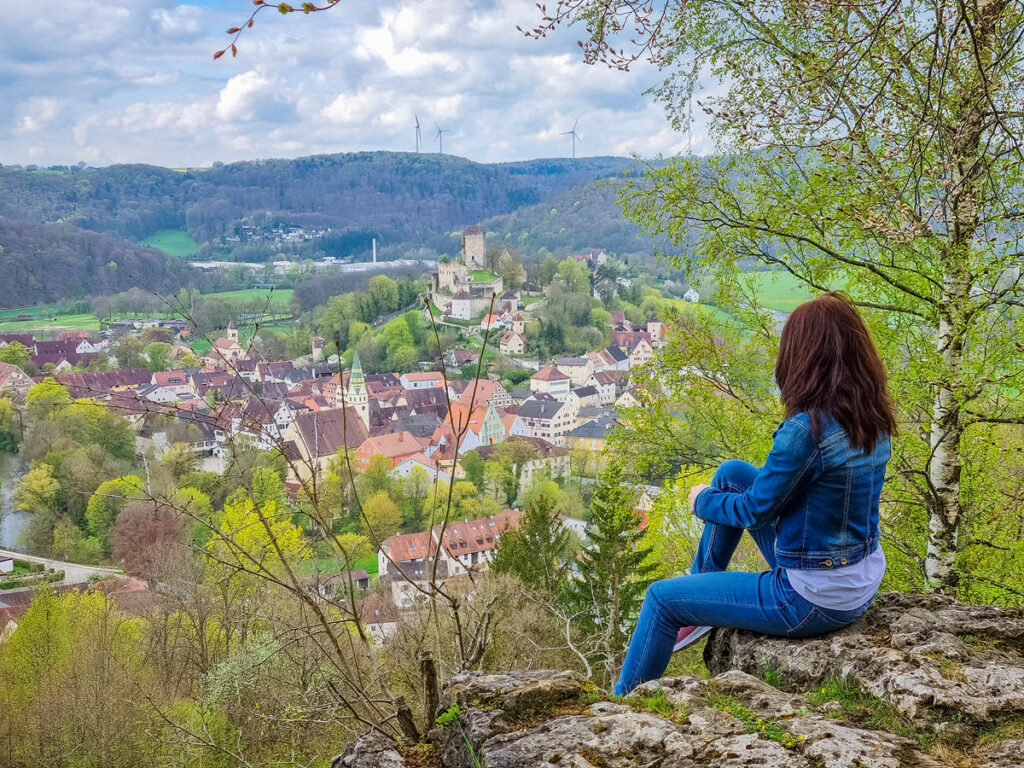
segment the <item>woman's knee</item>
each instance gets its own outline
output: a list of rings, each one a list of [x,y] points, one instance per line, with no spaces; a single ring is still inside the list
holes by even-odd
[[[649,610],[656,609],[663,604],[668,592],[670,579],[661,579],[650,584],[645,594],[644,605]]]
[[[730,459],[721,463],[713,475],[711,485],[716,488],[741,492],[750,487],[756,478],[759,471],[756,466],[746,461],[737,459]]]

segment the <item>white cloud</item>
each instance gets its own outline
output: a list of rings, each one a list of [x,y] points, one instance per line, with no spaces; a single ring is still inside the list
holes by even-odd
[[[18,106],[0,121],[0,162],[74,163],[147,162],[178,166],[270,156],[288,156],[367,149],[412,150],[414,114],[420,116],[426,151],[436,148],[434,122],[452,130],[444,136],[445,149],[483,162],[570,154],[570,142],[561,134],[580,118],[580,154],[669,153],[708,146],[699,126],[691,139],[670,130],[661,109],[642,93],[657,80],[657,72],[645,65],[628,74],[581,63],[574,30],[563,30],[541,41],[527,40],[514,27],[536,23],[538,12],[531,0],[349,0],[329,13],[283,17],[268,11],[241,37],[237,59],[229,54],[214,62],[211,55],[229,41],[222,31],[244,21],[248,3],[215,3],[210,0],[111,0],[101,14],[79,0],[50,0],[46,15],[22,3],[9,8],[0,32],[0,102]]]
[[[22,117],[15,131],[22,133],[30,133],[38,131],[56,118],[60,111],[62,103],[59,99],[48,97],[35,97],[24,103],[21,110]]]
[[[255,120],[273,115],[273,108],[284,103],[287,99],[284,91],[285,85],[282,79],[269,76],[258,70],[251,70],[231,78],[220,92],[216,107],[216,115],[221,120],[242,122]]]
[[[158,24],[160,32],[166,35],[194,35],[199,33],[202,27],[202,10],[196,6],[180,5],[173,8],[159,8],[151,14],[152,19]]]

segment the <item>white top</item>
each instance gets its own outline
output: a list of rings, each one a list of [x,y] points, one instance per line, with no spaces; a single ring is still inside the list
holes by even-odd
[[[878,546],[872,553],[855,564],[827,569],[798,569],[786,568],[786,574],[793,589],[802,597],[816,606],[836,610],[852,610],[863,605],[876,593],[885,572],[886,560],[882,547]]]

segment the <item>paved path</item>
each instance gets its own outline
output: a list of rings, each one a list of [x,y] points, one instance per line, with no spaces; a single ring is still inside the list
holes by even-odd
[[[120,573],[113,569],[71,563],[24,554],[11,550],[0,549],[0,557],[10,557],[43,564],[47,569],[62,570],[66,573],[63,584],[76,584],[86,582],[94,573],[104,577]]]

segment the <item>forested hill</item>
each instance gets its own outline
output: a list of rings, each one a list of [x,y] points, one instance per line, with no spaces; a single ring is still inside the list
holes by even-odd
[[[576,184],[539,203],[520,208],[484,221],[484,227],[495,238],[513,245],[524,253],[532,253],[539,249],[579,251],[600,246],[617,255],[652,252],[652,241],[637,226],[625,218],[616,203],[616,187],[611,178],[603,181]]]
[[[241,227],[267,228],[278,224],[333,230],[316,245],[328,255],[345,256],[363,250],[372,236],[385,248],[427,247],[442,253],[452,249],[450,233],[466,225],[546,201],[574,186],[617,175],[634,163],[626,158],[555,159],[485,165],[450,155],[376,152],[314,156],[289,160],[258,160],[183,171],[139,165],[41,171],[0,167],[0,215],[15,221],[38,223],[62,222],[137,242],[161,230],[186,230],[210,256],[244,259],[266,257],[257,246],[246,247],[219,239],[236,235]]]
[[[0,217],[0,308],[17,307],[53,301],[116,293],[137,287],[168,294],[189,283],[191,269],[182,261],[153,248],[138,247],[120,239],[62,224],[37,224],[13,221]]]

